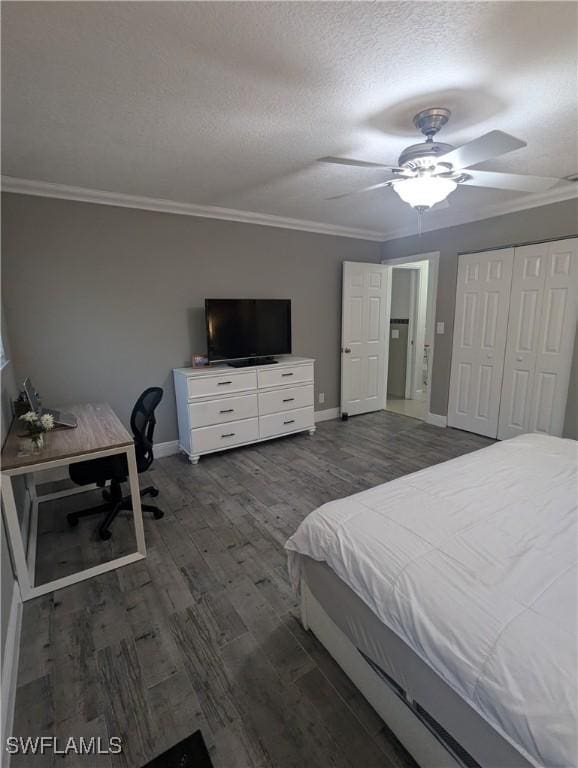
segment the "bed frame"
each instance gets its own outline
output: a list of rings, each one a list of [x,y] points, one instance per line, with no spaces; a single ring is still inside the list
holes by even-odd
[[[311,630],[380,716],[419,765],[429,768],[463,768],[464,763],[453,756],[434,732],[418,715],[412,708],[413,702],[408,697],[403,698],[366,660],[345,634],[341,631],[327,614],[308,587],[306,581],[301,579],[301,620],[305,629]]]

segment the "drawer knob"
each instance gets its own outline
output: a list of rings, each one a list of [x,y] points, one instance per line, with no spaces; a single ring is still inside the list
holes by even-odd
[[[296,421],[293,419],[285,421],[284,422],[285,426],[286,425],[294,423]]]
[[[232,384],[232,381],[230,380],[226,381],[220,381],[216,383],[219,385],[225,385]]]
[[[288,397],[290,398],[285,398],[281,401],[284,402],[290,402],[295,400],[295,398],[293,397]]]
[[[292,372],[288,372],[286,373],[282,373],[282,377],[287,377],[292,376],[295,374]]]
[[[234,409],[232,408],[228,409],[224,409],[219,411],[219,413],[223,414],[227,413],[231,413],[234,412]]]
[[[235,436],[235,433],[226,433],[221,435],[221,438],[226,438],[230,437]]]

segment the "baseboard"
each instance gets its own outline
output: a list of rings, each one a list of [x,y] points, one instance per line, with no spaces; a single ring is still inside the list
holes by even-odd
[[[427,412],[425,419],[426,423],[436,426],[441,427],[447,427],[447,416],[440,415],[429,412]]]
[[[2,662],[1,687],[2,709],[2,750],[6,742],[6,738],[12,733],[16,695],[22,616],[22,604],[19,587],[15,580],[13,590],[4,651]],[[7,768],[9,763],[9,755],[5,752],[3,764]]]
[[[160,443],[154,443],[154,454],[155,458],[162,458],[179,453],[179,444],[177,439],[173,441],[169,441]]]
[[[321,422],[329,420],[337,419],[339,416],[339,408],[330,408],[314,412],[314,418],[315,422]]]
[[[36,485],[44,484],[52,482],[59,482],[69,478],[69,466],[62,466],[53,469],[49,469],[34,473],[34,481]]]
[[[155,458],[161,458],[176,454],[180,452],[178,440],[153,444]],[[331,408],[319,411],[315,411],[314,416],[315,423],[339,418],[339,408]]]
[[[178,440],[154,443],[154,452],[155,458],[164,458],[180,452]],[[49,482],[63,479],[68,476],[68,467],[37,474],[36,482]],[[315,422],[321,422],[338,418],[339,416],[339,408],[331,408],[314,412],[314,418]]]

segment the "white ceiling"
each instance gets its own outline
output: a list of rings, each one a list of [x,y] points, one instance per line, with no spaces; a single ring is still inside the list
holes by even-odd
[[[492,129],[503,129],[527,141],[528,147],[480,166],[485,169],[560,176],[578,172],[577,58],[578,4],[569,2],[275,2],[11,2],[3,4],[3,175],[139,196],[247,211],[384,233],[415,227],[415,213],[390,190],[380,190],[350,199],[329,201],[324,198],[382,180],[380,170],[321,165],[315,159],[330,154],[394,163],[404,146],[419,140],[410,120],[417,110],[430,106],[448,106],[454,115],[439,139],[458,145]],[[476,212],[521,198],[513,193],[461,187],[450,198],[450,210],[429,213],[431,227],[476,218]]]

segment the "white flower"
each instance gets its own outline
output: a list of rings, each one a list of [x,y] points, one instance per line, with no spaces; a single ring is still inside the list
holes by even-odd
[[[34,411],[29,411],[24,414],[20,416],[20,419],[27,422],[31,424],[37,423],[39,419],[38,414]]]
[[[54,418],[52,414],[46,413],[40,417],[40,423],[44,431],[51,431],[54,427]]]

